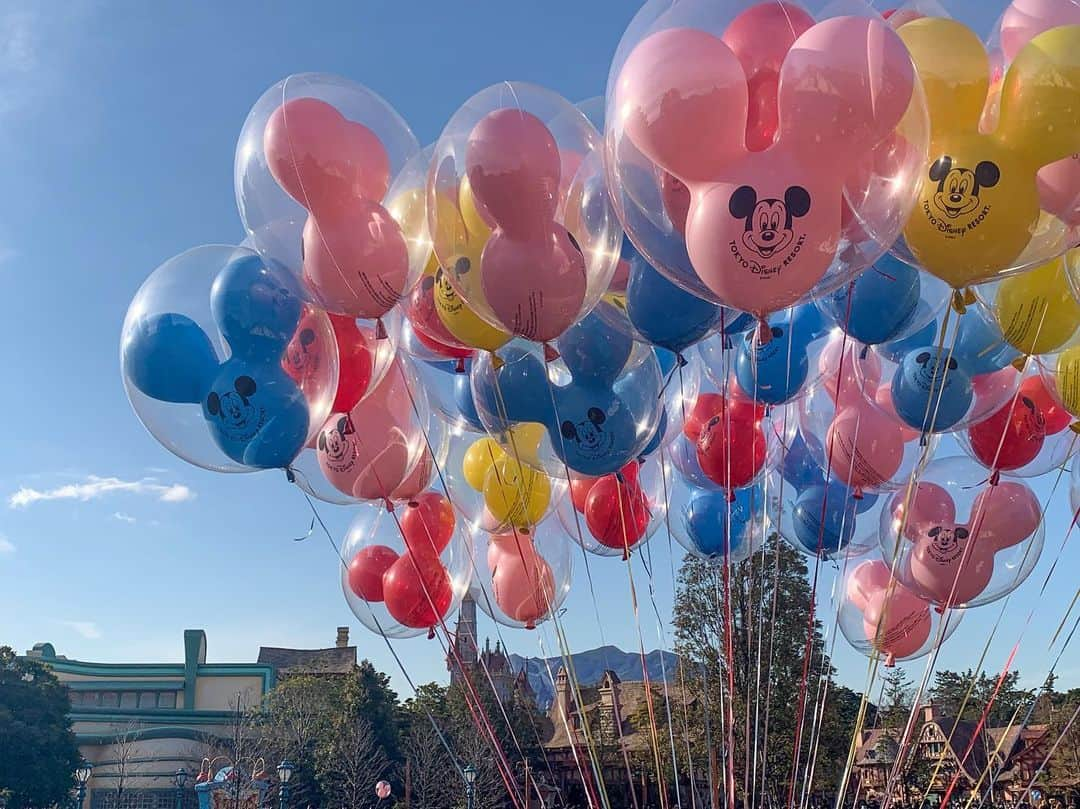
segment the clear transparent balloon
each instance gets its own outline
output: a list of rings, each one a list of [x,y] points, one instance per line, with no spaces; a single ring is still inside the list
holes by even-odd
[[[571,480],[572,494],[559,500],[557,516],[567,536],[594,555],[610,557],[625,556],[648,541],[666,521],[667,504],[662,464],[658,453],[640,461],[630,478],[625,473],[621,484],[611,475],[596,478],[574,475]],[[596,484],[602,480],[603,489],[596,489]]]
[[[203,405],[218,371],[236,352],[237,346],[231,346],[212,310],[213,287],[224,269],[244,261],[258,261],[256,254],[242,247],[223,245],[198,246],[166,261],[151,274],[135,294],[125,316],[121,335],[120,360],[125,389],[134,411],[145,427],[164,447],[187,462],[212,471],[227,472],[253,471],[259,467],[241,462],[226,453],[213,436]],[[303,293],[277,265],[270,265],[263,274],[266,283],[250,289],[255,293],[275,287],[285,302],[291,301],[297,317],[289,335],[272,347],[271,356],[256,356],[251,367],[274,376],[286,376],[299,388],[306,406],[307,438],[309,443],[330,411],[338,383],[338,360],[331,323],[325,314],[303,298]],[[303,341],[318,348],[318,361],[293,369],[289,352],[300,343],[303,332]],[[171,378],[171,388],[183,387],[166,395],[151,396],[150,386],[139,382],[140,373]],[[164,340],[167,333],[161,324],[172,327],[172,334],[186,343],[155,343],[151,350],[149,340]],[[160,351],[180,353],[165,357]]]
[[[476,531],[474,541],[475,571],[472,582],[472,594],[480,609],[499,624],[515,628],[531,628],[551,618],[561,607],[570,591],[573,569],[574,545],[563,532],[557,519],[547,519],[530,531],[514,530],[500,534]]]
[[[846,575],[836,577],[831,594],[837,625],[841,634],[855,650],[868,657],[880,656],[888,665],[923,657],[948,640],[956,631],[964,615],[964,610],[955,608],[940,612],[929,605],[920,606],[911,592],[896,580],[889,584],[883,584],[876,594],[876,611],[881,617],[879,621],[868,620],[864,614],[865,604],[861,605],[851,581],[860,576],[864,566],[878,566],[886,583],[889,578],[888,566],[876,555],[848,565]],[[899,650],[904,654],[889,654],[891,649]]]
[[[435,253],[454,291],[488,324],[528,339],[551,340],[591,310],[606,292],[619,259],[623,232],[605,190],[602,137],[579,109],[553,91],[527,83],[505,82],[488,87],[470,98],[451,117],[436,144],[428,181],[428,215]],[[518,265],[531,268],[527,275],[514,270]]]
[[[714,484],[708,488],[696,486],[686,480],[675,465],[669,461],[663,466],[668,497],[667,508],[667,526],[672,537],[693,556],[716,564],[741,562],[749,558],[767,539],[769,521],[767,515],[779,509],[779,492],[764,482],[758,482],[735,492],[733,498]]]
[[[770,524],[788,544],[801,553],[830,560],[853,559],[867,554],[878,547],[879,515],[885,496],[877,496],[866,511],[860,511],[858,501],[850,500],[850,492],[840,484],[829,487],[821,506],[804,515],[799,507],[800,491],[774,472],[769,477],[768,487],[777,492],[777,510],[769,514]],[[838,525],[835,537],[826,539],[822,530],[809,530],[817,536],[811,537],[817,546],[816,551],[800,539],[800,532],[796,527],[796,519],[808,519],[812,525],[820,520],[824,508],[843,508],[842,517]]]
[[[882,556],[894,568],[897,578],[910,590],[940,606],[975,607],[1001,599],[1021,585],[1037,564],[1044,545],[1045,529],[1039,497],[1024,482],[1008,479],[991,486],[985,469],[966,456],[935,458],[924,470],[911,494],[901,491],[892,495],[882,510],[879,536]]]
[[[380,504],[364,504],[351,523],[340,547],[341,559],[338,563],[343,594],[350,609],[362,625],[373,632],[392,639],[413,637],[430,632],[428,627],[412,627],[404,625],[392,616],[384,601],[373,597],[369,599],[355,592],[350,582],[350,566],[360,552],[376,547],[394,559],[400,559],[407,549],[401,527],[401,519],[408,506],[400,507],[393,513]],[[440,616],[441,623],[448,621],[469,589],[473,573],[471,538],[468,525],[457,519],[449,542],[438,556],[438,561],[443,567],[449,587],[447,606]],[[445,597],[444,593],[435,594],[420,586],[419,596],[433,612],[434,600]]]
[[[606,98],[606,129],[607,167],[614,205],[629,237],[650,262],[675,283],[705,299],[728,305],[738,304],[713,278],[703,241],[718,238],[708,227],[699,239],[686,240],[687,214],[693,185],[730,182],[754,186],[760,170],[746,169],[760,152],[773,149],[782,160],[792,148],[777,137],[776,74],[791,43],[811,25],[842,16],[882,20],[870,5],[854,0],[843,2],[782,3],[739,0],[718,4],[702,0],[683,1],[657,0],[645,3],[624,32],[609,71]],[[751,84],[749,116],[730,111],[713,124],[721,130],[736,127],[745,130],[745,142],[733,133],[739,153],[698,177],[675,177],[688,162],[673,158],[670,165],[658,165],[634,139],[626,124],[633,112],[620,93],[631,91],[623,71],[636,47],[655,34],[677,28],[692,29],[722,39],[757,80]],[[828,294],[869,266],[896,241],[914,204],[930,130],[921,83],[914,79],[905,109],[896,109],[886,131],[832,156],[818,149],[817,163],[837,162],[833,175],[844,177],[827,191],[835,197],[837,224],[827,256],[817,262],[823,269],[808,276],[807,283],[791,291],[781,306],[761,306],[766,312]],[[850,137],[855,127],[850,116],[839,115],[828,121],[807,121],[800,131],[822,126],[816,137],[819,144]],[[821,103],[847,104],[847,100],[830,95],[841,91],[833,89],[821,95]],[[700,75],[701,89],[711,80],[733,81],[732,77]],[[699,128],[702,141],[716,140]],[[699,257],[696,269],[689,254]],[[700,226],[691,222],[691,233]]]
[[[471,375],[472,392],[478,416],[488,433],[525,464],[546,470],[550,477],[565,476],[566,464],[578,471],[571,458],[588,454],[614,472],[644,451],[655,434],[663,411],[660,405],[663,380],[657,355],[650,346],[634,341],[618,368],[608,368],[602,383],[586,369],[575,377],[566,357],[546,360],[543,346],[519,338],[500,350],[498,357],[486,352],[473,361]],[[612,435],[612,427],[595,412],[618,413],[622,428],[617,445],[600,445],[595,449],[581,438],[589,420],[599,421],[597,432]],[[599,355],[608,343],[601,345],[584,341],[578,344],[583,355]],[[580,433],[569,432],[567,424],[583,426]],[[536,425],[522,433],[520,425]],[[580,357],[570,361],[577,367]]]
[[[267,89],[249,112],[240,134],[233,167],[237,205],[245,227],[261,255],[284,265],[305,281],[321,306],[329,311],[374,320],[384,315],[418,281],[429,253],[422,202],[428,166],[415,158],[420,148],[409,127],[392,106],[365,86],[332,74],[306,73],[289,76]]]

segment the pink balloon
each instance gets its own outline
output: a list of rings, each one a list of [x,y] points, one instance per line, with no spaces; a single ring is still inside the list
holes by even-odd
[[[274,111],[264,128],[263,145],[269,169],[280,186],[311,213],[320,215],[356,199],[381,200],[389,186],[389,158],[379,138],[363,124],[349,121],[331,104],[314,98],[305,97],[287,101]]]
[[[838,411],[827,431],[826,444],[832,473],[858,493],[863,488],[876,487],[892,478],[898,471],[903,457],[904,443],[898,430],[888,417],[869,407],[858,408],[848,407]]]
[[[482,284],[489,306],[504,326],[513,333],[538,342],[551,340],[560,335],[577,320],[586,292],[585,258],[567,230],[556,223],[550,223],[546,236],[530,241],[516,241],[497,228],[488,241],[482,253]]]
[[[1036,176],[1041,206],[1045,210],[1051,213],[1070,226],[1080,224],[1080,155],[1075,154],[1041,168]]]
[[[530,538],[521,534],[516,534],[510,543],[515,549],[508,549],[507,543],[492,542],[489,546],[488,559],[492,572],[492,588],[495,599],[501,610],[511,619],[522,622],[530,629],[535,627],[535,623],[548,615],[555,593],[554,575],[549,564],[535,549]],[[496,549],[493,560],[492,548]]]
[[[819,355],[818,366],[823,386],[838,408],[862,406],[868,396],[873,394],[879,384],[881,375],[881,361],[875,353],[869,352],[862,358],[862,346],[852,339],[838,334],[829,339]]]
[[[1022,48],[1034,37],[1052,28],[1067,25],[1080,24],[1080,6],[1072,0],[1014,0],[1006,9],[1002,17],[1000,29],[1000,39],[1002,51],[1007,62],[1011,62]]]
[[[846,587],[847,598],[861,611],[865,611],[870,600],[877,592],[888,587],[891,576],[890,568],[881,561],[868,561],[860,564],[853,570]]]
[[[835,257],[841,231],[845,171],[887,137],[906,111],[915,78],[909,56],[896,34],[879,21],[858,17],[837,17],[810,27],[794,42],[780,66],[777,93],[779,136],[765,151],[748,152],[745,140],[748,118],[749,87],[742,63],[725,42],[699,29],[668,29],[645,38],[631,53],[618,80],[616,102],[628,137],[645,156],[688,186],[692,198],[686,225],[687,248],[695,271],[723,303],[760,316],[795,303],[819,281]],[[737,47],[750,53],[741,34],[753,27],[740,22],[730,37]],[[755,11],[756,18],[771,19],[767,11]],[[748,56],[752,69],[761,66]]]
[[[404,376],[400,364],[395,363],[378,385],[347,414],[336,413],[330,416],[317,438],[317,448],[320,467],[329,482],[342,492],[363,500],[406,499],[426,487],[422,472],[417,472],[426,450],[417,450],[423,443],[423,431],[415,419]]]
[[[304,275],[306,282],[328,309],[363,318],[379,318],[394,307],[405,293],[409,272],[408,250],[399,224],[379,203],[358,198],[326,212],[317,219],[313,216],[308,218],[303,231]]]
[[[538,239],[545,235],[555,216],[561,172],[560,155],[555,139],[541,120],[527,111],[506,108],[489,113],[476,124],[468,138],[465,157],[466,171],[475,199],[492,221],[516,239]]]
[[[971,520],[980,543],[991,547],[995,550],[1001,550],[1018,544],[1032,535],[1041,523],[1042,511],[1038,498],[1026,484],[1016,481],[1002,481],[996,485],[988,487],[979,493],[972,507]]]
[[[863,614],[864,635],[874,648],[886,655],[886,665],[892,665],[897,657],[908,657],[917,653],[929,639],[931,628],[931,617],[928,604],[892,578],[889,566],[880,559],[859,563],[849,578],[846,591],[848,600]]]
[[[746,133],[746,146],[752,151],[761,151],[773,143],[778,125],[777,95],[780,67],[788,51],[799,36],[815,24],[813,18],[801,8],[793,4],[781,2],[762,2],[750,7],[737,16],[725,30],[722,39],[741,62],[748,81],[749,105]]]
[[[934,526],[954,521],[956,517],[955,504],[947,490],[937,484],[921,480],[911,493],[910,510],[907,520],[903,520],[907,496],[907,492],[903,490],[893,497],[893,518],[904,523],[904,536],[913,541],[923,535]]]
[[[376,795],[381,800],[386,799],[391,793],[391,784],[383,779],[376,784]]]

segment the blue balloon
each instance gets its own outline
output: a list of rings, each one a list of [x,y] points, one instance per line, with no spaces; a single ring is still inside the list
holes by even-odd
[[[925,346],[908,353],[900,363],[891,385],[892,399],[897,415],[911,427],[928,432],[944,432],[964,418],[972,402],[973,390],[970,376],[946,348],[939,349],[934,346]]]
[[[594,312],[588,315],[557,338],[554,344],[571,375],[576,379],[587,379],[596,384],[609,384],[613,382],[625,365],[633,349],[634,342],[631,337],[610,324]]]
[[[794,503],[791,513],[795,536],[799,549],[812,556],[819,555],[823,558],[828,558],[845,548],[851,542],[856,526],[857,505],[860,501],[852,496],[850,490],[839,484],[814,485],[800,493]]]
[[[720,322],[721,306],[701,299],[671,282],[650,265],[645,259],[635,252],[630,259],[630,271],[627,284],[626,301],[627,316],[637,331],[650,343],[677,353],[683,351],[703,338]]]
[[[797,490],[802,490],[811,486],[824,484],[824,475],[823,471],[811,454],[809,449],[801,434],[797,433],[784,453],[780,469],[783,478]]]
[[[477,411],[470,382],[470,376],[466,374],[456,374],[453,383],[453,394],[455,404],[461,416],[472,429],[483,432],[484,428]]]
[[[277,363],[253,362],[234,356],[220,367],[202,404],[203,413],[215,441],[225,454],[236,462],[262,469],[286,467],[302,450],[307,440],[309,421],[307,402],[301,390]]]
[[[797,395],[806,381],[809,369],[809,360],[806,345],[796,341],[790,331],[792,325],[785,319],[777,319],[771,323],[771,339],[763,344],[754,345],[756,341],[752,335],[745,336],[739,345],[735,365],[735,376],[742,390],[764,404],[775,405],[789,401]]]
[[[793,307],[788,318],[792,332],[792,341],[805,347],[828,332],[829,326],[819,309],[812,303]]]
[[[211,308],[215,319],[234,355],[258,356],[268,361],[273,357],[278,357],[293,335],[302,315],[303,304],[293,275],[281,269],[268,267],[258,256],[246,256],[234,260],[220,271],[211,289]]]
[[[548,427],[556,454],[572,469],[586,475],[602,475],[618,471],[625,463],[639,455],[642,447],[635,419],[630,409],[612,390],[598,386],[572,385],[559,391],[555,420]]]
[[[173,403],[200,403],[218,367],[218,358],[209,338],[194,320],[179,314],[167,313],[142,318],[134,325],[123,347],[123,366],[131,383],[146,396],[161,401]]]
[[[978,375],[992,373],[1005,367],[1021,356],[1020,352],[1004,340],[1002,333],[997,323],[976,308],[969,308],[959,319],[953,350],[953,354],[971,375]]]
[[[738,551],[743,544],[747,530],[754,523],[753,495],[755,488],[737,489],[733,493],[734,499],[729,502],[727,493],[719,490],[697,490],[692,493],[683,515],[687,536],[701,555],[713,559],[723,558]]]
[[[666,407],[661,410],[659,423],[650,440],[646,446],[641,451],[639,457],[643,458],[650,455],[658,449],[663,441],[668,427],[668,419]]]
[[[902,331],[911,320],[918,306],[921,292],[919,273],[917,269],[887,254],[872,267],[861,273],[852,284],[844,286],[821,301],[821,306],[834,321],[850,335],[863,343],[874,345],[887,342]]]
[[[883,357],[894,363],[899,364],[908,353],[914,349],[927,345],[935,344],[940,324],[936,321],[931,321],[914,333],[903,338],[878,345],[875,350]]]

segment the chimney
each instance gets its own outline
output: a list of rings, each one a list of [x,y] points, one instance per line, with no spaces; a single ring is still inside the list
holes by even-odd
[[[929,723],[936,722],[938,718],[938,714],[934,703],[931,701],[924,705],[923,710],[923,719],[924,723]]]
[[[336,648],[346,648],[349,644],[349,629],[346,625],[345,627],[338,627],[337,631]]]

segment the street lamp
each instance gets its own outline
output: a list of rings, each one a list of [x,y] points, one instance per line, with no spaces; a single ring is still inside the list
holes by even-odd
[[[182,809],[183,797],[183,790],[186,784],[188,777],[188,773],[183,768],[179,768],[174,775],[174,781],[176,788],[176,794],[175,805],[176,809]]]
[[[77,801],[75,809],[80,809],[83,805],[86,793],[86,786],[92,774],[92,764],[82,758],[75,771],[75,778],[77,785]]]
[[[466,783],[466,790],[467,804],[466,809],[473,809],[474,801],[474,786],[477,773],[476,769],[470,764],[464,768],[463,773]]]
[[[280,784],[279,793],[279,805],[280,809],[288,809],[289,783],[294,773],[295,766],[285,758],[277,767],[277,772]]]

